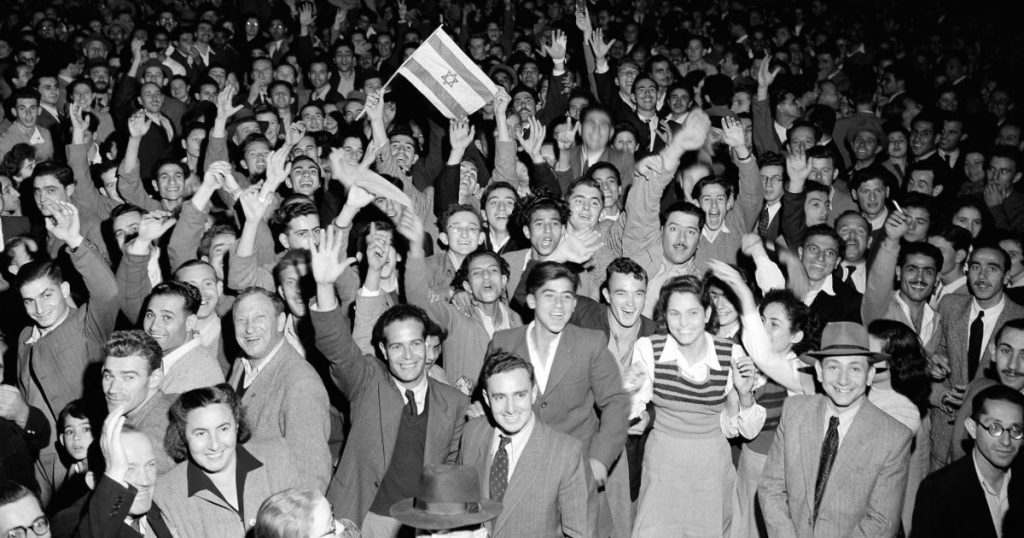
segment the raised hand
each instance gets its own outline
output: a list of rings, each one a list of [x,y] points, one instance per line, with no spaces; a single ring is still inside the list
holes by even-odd
[[[909,231],[910,223],[909,217],[901,211],[890,212],[884,223],[884,233],[889,240],[898,241]]]
[[[595,230],[589,230],[576,232],[564,233],[558,245],[552,254],[551,259],[559,261],[581,264],[590,260],[603,244],[603,240],[601,234]]]
[[[555,136],[559,149],[565,151],[570,149],[576,144],[575,137],[580,128],[579,122],[574,122],[572,118],[568,116],[566,118],[566,128],[555,134]],[[531,131],[531,139],[535,136]]]
[[[398,17],[399,21],[407,21],[408,12],[408,8],[406,2],[402,0],[398,0],[397,4],[398,10]]]
[[[142,242],[155,242],[174,226],[176,220],[169,211],[158,210],[144,214],[140,223],[136,240]]]
[[[342,258],[346,246],[342,241],[344,234],[329,226],[326,230],[320,230],[319,241],[310,242],[310,265],[314,280],[319,285],[333,286],[334,282],[353,264],[358,260],[354,257]]]
[[[994,183],[990,183],[984,187],[983,196],[985,202],[988,207],[993,207],[1001,205],[1005,201],[1006,195],[1000,187]]]
[[[254,223],[263,218],[268,210],[270,203],[269,197],[264,198],[261,194],[259,185],[253,185],[246,189],[242,194],[239,200],[242,206],[243,212],[247,220]]]
[[[650,155],[637,162],[634,171],[634,181],[641,179],[647,181],[651,181],[660,174],[664,172],[664,161],[660,155]]]
[[[132,54],[133,61],[141,63],[144,57],[144,51],[145,41],[138,39],[133,39],[130,46]]]
[[[345,205],[358,209],[365,207],[373,203],[376,198],[376,196],[360,186],[352,186],[346,199]]]
[[[547,130],[545,126],[539,121],[535,117],[531,116],[528,120],[530,137],[528,139],[524,138],[525,131],[521,130],[516,132],[516,139],[520,146],[531,158],[535,162],[539,162],[543,160],[540,151],[545,139]]]
[[[811,166],[809,161],[803,148],[796,147],[786,155],[786,169],[791,185],[794,189],[799,186],[801,192],[804,183],[809,176],[811,171]]]
[[[313,4],[309,2],[304,2],[299,8],[299,25],[308,27],[313,25],[316,19],[316,15],[313,11]]]
[[[585,42],[589,38],[593,31],[592,22],[588,11],[585,7],[582,11],[577,10],[575,13],[575,22],[576,26],[584,35]]]
[[[9,385],[0,385],[0,417],[12,422],[23,422],[27,417],[29,410],[23,396],[17,387]]]
[[[760,88],[768,88],[773,83],[775,79],[782,70],[781,67],[776,67],[774,70],[770,70],[771,55],[766,54],[757,71],[757,81]]]
[[[124,415],[125,411],[124,407],[120,406],[110,412],[104,421],[100,440],[100,448],[106,465],[105,474],[124,486],[129,470],[129,462],[121,441],[122,430],[126,419]]]
[[[283,146],[272,152],[268,157],[266,173],[267,179],[262,188],[261,193],[262,197],[267,198],[274,193],[277,189],[289,176],[291,169],[291,163],[289,162],[290,152],[288,146]]]
[[[216,103],[217,109],[217,119],[226,120],[243,108],[243,105],[233,105],[233,100],[237,92],[237,88],[232,84],[226,84],[224,88],[218,94]]]
[[[285,146],[292,148],[297,145],[306,132],[307,127],[303,121],[299,120],[291,123],[286,133],[285,140]]]
[[[399,232],[410,243],[410,250],[414,246],[422,247],[424,235],[424,227],[421,219],[412,211],[405,207],[397,222],[397,228]]]
[[[606,42],[604,39],[604,33],[602,29],[598,28],[593,33],[589,42],[595,57],[595,60],[599,63],[607,58],[610,49],[616,41],[614,38]]]
[[[51,217],[46,219],[46,228],[52,236],[64,242],[71,248],[77,248],[83,240],[80,230],[80,220],[78,208],[71,203],[47,200],[42,203],[44,211]]]
[[[225,188],[228,182],[228,177],[232,176],[231,164],[226,161],[218,161],[211,164],[203,177],[203,181],[202,185],[213,190]]]
[[[83,132],[87,130],[88,126],[88,122],[85,115],[85,109],[76,102],[72,102],[69,106],[69,116],[74,131],[79,132]]]
[[[731,148],[736,149],[745,148],[745,133],[742,123],[737,119],[729,116],[723,117],[723,140]]]
[[[370,235],[366,248],[366,258],[368,270],[379,274],[387,264],[390,250],[387,238],[383,235]]]
[[[507,114],[507,108],[511,102],[511,98],[507,91],[503,87],[499,86],[494,98],[494,108],[496,117],[505,118]]]
[[[663,119],[659,122],[659,126],[656,132],[657,136],[667,145],[670,145],[673,136],[672,129],[667,120]]]
[[[550,46],[545,44],[542,48],[553,61],[557,61],[564,60],[566,55],[567,37],[564,31],[555,29],[552,34],[552,42]]]
[[[152,121],[142,110],[140,110],[128,118],[128,125],[130,137],[136,139],[141,139],[150,129]]]
[[[745,356],[733,359],[732,365],[733,381],[733,385],[738,394],[742,396],[749,396],[753,390],[757,372],[756,366],[750,357]]]
[[[711,128],[711,123],[710,119],[704,111],[699,108],[694,108],[687,116],[681,128],[674,136],[672,140],[673,146],[684,151],[691,151],[703,147]]]
[[[742,306],[744,311],[756,310],[756,302],[754,298],[753,293],[736,268],[720,260],[713,259],[708,261],[708,271],[732,289]]]
[[[450,121],[449,132],[450,141],[453,154],[457,151],[464,152],[472,142],[475,136],[475,129],[467,119],[454,119]]]
[[[383,106],[384,102],[383,95],[379,90],[371,93],[367,96],[364,108],[364,112],[371,121],[383,121]]]

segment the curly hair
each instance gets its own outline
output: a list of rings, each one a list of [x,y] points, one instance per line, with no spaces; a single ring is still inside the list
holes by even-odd
[[[669,300],[673,294],[691,293],[697,297],[703,309],[710,310],[711,314],[705,325],[705,331],[713,334],[718,332],[718,321],[712,301],[709,288],[704,286],[698,277],[689,275],[675,277],[669,280],[662,286],[654,311],[654,320],[657,326],[657,332],[661,334],[668,334],[666,315]]]
[[[766,293],[760,307],[760,311],[762,315],[769,304],[779,304],[785,311],[790,323],[790,334],[803,331],[803,338],[792,346],[792,351],[799,356],[809,351],[819,349],[822,326],[820,320],[814,312],[794,295],[791,290],[775,289]]]

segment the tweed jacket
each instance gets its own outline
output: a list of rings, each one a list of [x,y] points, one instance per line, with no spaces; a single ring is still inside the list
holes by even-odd
[[[553,358],[546,386],[534,404],[534,411],[538,419],[557,431],[573,436],[583,443],[585,456],[599,460],[610,470],[624,448],[628,429],[629,395],[624,391],[619,365],[607,348],[607,337],[601,332],[569,325],[563,331]],[[529,325],[516,328],[496,332],[488,348],[488,353],[499,349],[514,353],[525,359],[531,359],[527,342]]]
[[[168,473],[160,477],[155,486],[154,501],[162,509],[165,521],[177,538],[244,538],[255,524],[259,507],[270,496],[285,489],[309,487],[309,482],[302,479],[299,467],[303,464],[296,461],[284,440],[276,439],[239,444],[236,448],[237,473],[245,477],[240,494],[242,505],[239,512],[224,501],[223,497],[204,486],[209,480],[201,469],[189,460],[182,462]]]
[[[534,418],[533,430],[512,472],[502,501],[503,507],[501,514],[489,524],[492,538],[535,537],[539,538],[588,537],[593,533],[588,527],[587,508],[588,490],[581,443],[572,437],[557,432]],[[486,417],[479,417],[467,423],[462,436],[457,464],[471,466],[477,469],[483,496],[490,499],[489,478],[493,458],[491,451],[496,431]]]
[[[18,386],[28,404],[43,411],[49,423],[51,436],[41,452],[55,454],[56,420],[61,410],[73,400],[83,397],[83,390],[91,388],[98,390],[100,383],[99,369],[105,343],[115,324],[118,311],[117,285],[109,267],[102,259],[95,245],[86,240],[73,252],[69,252],[70,259],[83,278],[90,295],[88,302],[80,308],[71,308],[63,321],[32,343],[34,325],[24,328],[18,339]]]
[[[310,312],[316,338],[316,346],[329,361],[331,377],[339,389],[350,402],[351,432],[340,462],[331,480],[327,495],[334,508],[336,517],[349,519],[361,526],[391,462],[405,401],[386,365],[375,356],[363,354],[355,343],[348,329],[348,320],[338,308],[328,311],[319,311],[311,305]],[[455,461],[469,399],[456,389],[428,377],[427,402],[428,424],[424,450],[424,463],[450,463]]]
[[[253,441],[283,437],[290,449],[292,458],[297,464],[301,482],[307,487],[312,487],[325,492],[330,477],[332,458],[328,448],[330,429],[329,407],[327,391],[315,370],[292,346],[288,341],[284,341],[279,349],[245,392],[241,400],[250,424]],[[232,387],[237,387],[244,370],[240,357],[235,361],[228,379]]]
[[[771,447],[758,489],[760,503],[769,535],[775,537],[827,537],[890,538],[895,536],[899,527],[907,478],[912,434],[910,430],[886,414],[865,398],[840,444],[823,496],[817,521],[812,521],[815,485],[827,418],[827,396],[819,394],[792,396],[786,399],[781,420]]]

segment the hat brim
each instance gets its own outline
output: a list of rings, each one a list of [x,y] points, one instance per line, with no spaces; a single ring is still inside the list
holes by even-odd
[[[850,356],[866,356],[871,364],[886,361],[890,359],[890,355],[886,353],[874,352],[867,351],[862,348],[844,347],[839,347],[832,349],[805,353],[798,358],[806,364],[813,366],[821,359],[829,357]]]
[[[481,501],[479,511],[475,512],[450,515],[444,515],[432,514],[415,507],[413,497],[397,501],[390,509],[390,516],[398,520],[403,524],[417,529],[430,530],[437,530],[452,529],[484,523],[497,517],[502,512],[502,504],[496,501],[485,499]]]

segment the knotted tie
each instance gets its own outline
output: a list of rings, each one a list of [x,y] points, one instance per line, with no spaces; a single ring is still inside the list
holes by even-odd
[[[981,353],[984,328],[983,316],[985,311],[979,310],[977,317],[972,322],[969,329],[968,366],[968,374],[969,380],[973,380],[979,365]]]
[[[820,504],[826,487],[830,472],[838,450],[839,440],[838,428],[839,424],[839,418],[835,416],[830,418],[827,432],[822,447],[817,476],[815,486],[813,512],[813,520],[816,521],[818,516]]]
[[[512,439],[507,436],[501,435],[499,446],[494,456],[490,472],[489,481],[490,495],[492,500],[500,502],[502,500],[508,485],[508,477],[509,461],[508,454],[506,449]]]
[[[418,415],[418,411],[414,392],[411,390],[406,390],[405,395],[407,402],[407,407],[409,408],[411,417]]]

